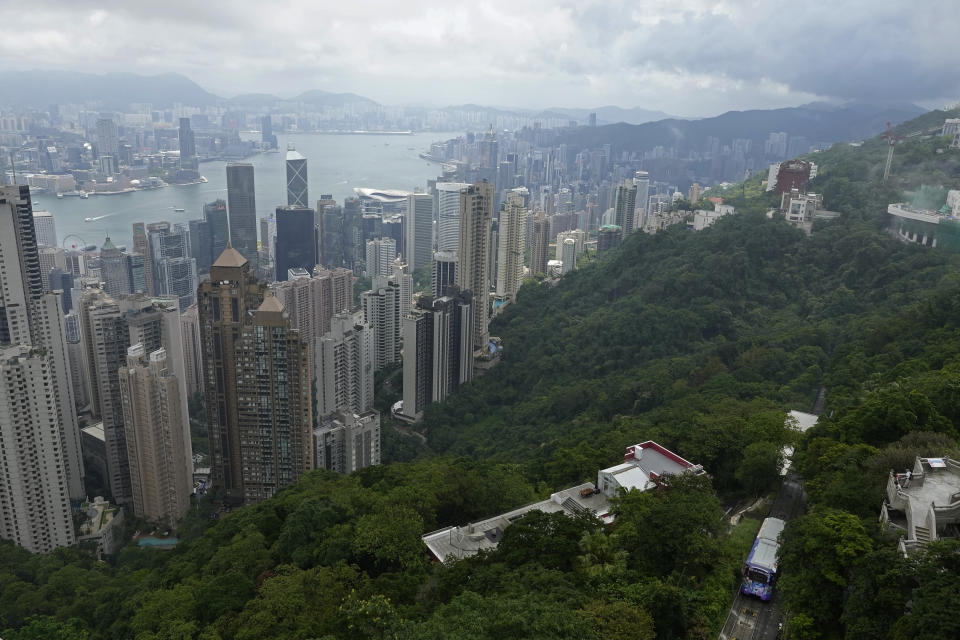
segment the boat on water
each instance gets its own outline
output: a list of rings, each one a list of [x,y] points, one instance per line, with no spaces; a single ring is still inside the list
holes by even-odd
[[[185,209],[183,208],[174,207],[173,210],[175,212],[185,212]]]
[[[121,194],[132,193],[138,189],[132,188],[126,188],[119,190],[113,190],[95,191],[94,193],[97,195],[117,195]]]
[[[59,199],[61,199],[65,196],[63,195],[65,194],[57,192],[56,197]]]

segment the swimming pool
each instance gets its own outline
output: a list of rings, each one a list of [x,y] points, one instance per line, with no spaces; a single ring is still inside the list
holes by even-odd
[[[178,543],[179,539],[175,537],[169,538],[143,537],[138,540],[138,546],[143,547],[173,547]]]

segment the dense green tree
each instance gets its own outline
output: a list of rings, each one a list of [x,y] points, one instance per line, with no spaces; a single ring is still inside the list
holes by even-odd
[[[600,531],[585,533],[581,539],[579,545],[581,553],[576,559],[580,569],[589,577],[606,579],[613,578],[623,574],[626,570],[629,553],[620,547],[615,534],[610,534]]]
[[[653,640],[656,636],[652,617],[642,608],[623,601],[606,602],[598,600],[594,600],[584,605],[580,612],[591,620],[595,636],[600,639],[607,640]]]
[[[788,524],[780,552],[781,583],[785,596],[785,604],[793,614],[805,614],[813,620],[816,628],[825,628],[830,623],[841,619],[844,593],[848,586],[852,569],[856,567],[872,549],[873,545],[859,518],[845,511],[817,506],[808,514]]]
[[[356,553],[374,558],[379,568],[410,568],[423,563],[423,550],[420,538],[423,532],[423,519],[415,512],[402,506],[390,504],[386,506],[382,511],[361,516],[356,522],[355,535],[352,546]]]
[[[506,529],[494,555],[496,559],[502,561],[511,566],[518,566],[532,561],[545,568],[568,571],[574,567],[580,551],[580,542],[584,536],[599,530],[600,522],[591,516],[570,517],[562,512],[546,513],[536,510],[528,513]]]
[[[508,638],[545,640],[560,639],[580,640],[594,638],[591,620],[572,611],[569,604],[560,602],[533,592],[508,596],[493,594],[482,596],[470,591],[466,591],[451,602],[438,608],[431,618],[417,627],[409,637],[419,640],[471,640],[477,638]]]
[[[743,456],[736,474],[737,480],[749,491],[755,494],[760,493],[772,487],[779,477],[779,471],[783,461],[782,449],[770,441],[758,441],[747,445],[743,452]]]
[[[936,640],[945,640],[960,637],[960,620],[953,614],[960,605],[960,543],[956,540],[944,540],[929,544],[928,548],[918,556],[914,571],[916,586],[910,594],[911,609],[895,628],[894,636],[897,640],[921,637]]]
[[[629,552],[629,565],[633,568],[656,575],[666,575],[673,571],[693,575],[702,575],[708,571],[719,551],[717,538],[723,527],[723,512],[707,476],[670,476],[665,490],[643,492],[627,491],[614,500],[613,512],[617,515],[616,534],[623,548]]]
[[[73,640],[88,640],[90,636],[89,632],[80,620],[73,618],[64,621],[49,616],[33,617],[28,619],[25,625],[18,629],[8,629],[3,632],[3,637],[9,640],[49,640],[55,638],[61,638]]]

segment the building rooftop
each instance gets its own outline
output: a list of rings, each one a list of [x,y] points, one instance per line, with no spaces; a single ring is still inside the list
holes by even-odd
[[[819,416],[815,414],[803,412],[795,410],[791,410],[789,413],[789,417],[794,420],[801,433],[805,432],[817,423]]]
[[[899,546],[905,555],[917,546],[942,538],[960,538],[960,462],[949,458],[917,457],[912,470],[890,471],[887,484],[887,500],[881,508],[881,522],[905,532]]]
[[[888,206],[888,213],[896,217],[930,223],[937,224],[944,220],[955,220],[955,217],[950,213],[915,208],[908,204],[904,203],[893,203]]]
[[[103,422],[101,421],[89,426],[85,427],[81,429],[82,432],[101,441],[105,441]]]
[[[238,251],[231,246],[227,246],[214,263],[212,267],[241,267],[249,261]]]
[[[623,463],[598,471],[598,483],[586,483],[554,493],[548,499],[476,522],[457,527],[447,527],[422,536],[422,540],[436,559],[443,561],[451,557],[458,559],[474,555],[481,550],[495,548],[500,542],[504,529],[530,512],[537,510],[546,513],[562,512],[570,516],[589,512],[609,524],[612,520],[609,498],[616,496],[619,489],[643,491],[656,487],[664,476],[686,472],[703,473],[703,469],[654,442],[647,441],[627,448]]]
[[[355,187],[354,191],[359,198],[364,199],[370,199],[388,203],[404,201],[412,192],[394,189],[380,189],[364,187]]]
[[[494,549],[499,543],[506,528],[532,511],[541,511],[545,513],[563,512],[571,516],[577,513],[590,512],[608,522],[612,519],[609,514],[610,503],[605,495],[597,492],[594,483],[586,483],[552,494],[550,499],[531,504],[487,519],[457,527],[447,527],[422,536],[423,541],[435,558],[442,561],[452,557],[458,559],[475,555],[481,550]]]
[[[263,312],[272,313],[283,313],[284,309],[283,305],[277,297],[268,294],[264,297],[263,301],[257,311],[258,314]]]
[[[960,463],[946,458],[919,458],[918,463],[919,468],[923,470],[921,483],[913,480],[900,482],[900,486],[902,491],[916,507],[940,507],[949,506],[960,502]],[[911,475],[921,478],[916,465]]]

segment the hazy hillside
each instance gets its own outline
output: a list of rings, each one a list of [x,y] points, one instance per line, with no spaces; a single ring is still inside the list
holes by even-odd
[[[639,124],[672,118],[676,117],[662,111],[645,109],[640,107],[625,108],[611,105],[587,109],[554,107],[546,110],[550,112],[568,115],[572,119],[578,120],[579,124],[588,124],[589,113],[597,113],[598,123],[615,123],[624,122],[630,124]]]
[[[45,108],[52,104],[81,103],[99,104],[104,109],[125,109],[131,103],[150,103],[159,108],[171,107],[175,103],[197,106],[216,104],[220,99],[183,75],[172,73],[149,76],[127,73],[94,74],[59,71],[0,71],[0,82],[6,87],[16,87],[16,92],[4,97],[15,104]]]
[[[702,150],[707,137],[716,137],[727,143],[734,138],[744,138],[762,142],[770,132],[785,132],[790,136],[805,136],[811,143],[863,139],[872,136],[885,129],[887,122],[899,123],[920,115],[925,110],[911,105],[884,106],[880,105],[853,104],[834,108],[816,105],[769,110],[732,111],[715,117],[696,120],[669,119],[637,125],[617,124],[594,128],[584,127],[564,133],[560,141],[577,146],[596,148],[609,143],[616,149],[649,150],[656,146],[675,147],[682,152],[689,150]]]
[[[193,106],[207,106],[219,104],[242,108],[267,108],[281,102],[301,102],[319,106],[339,106],[356,103],[376,105],[375,101],[350,93],[334,93],[318,90],[311,90],[286,99],[267,93],[247,93],[227,99],[216,96],[182,74],[170,73],[150,76],[131,73],[92,74],[57,71],[0,71],[0,80],[6,87],[17,87],[16,93],[4,97],[13,104],[45,108],[52,104],[79,103],[91,103],[103,109],[127,109],[131,103],[150,103],[156,108],[168,108],[177,103]]]

